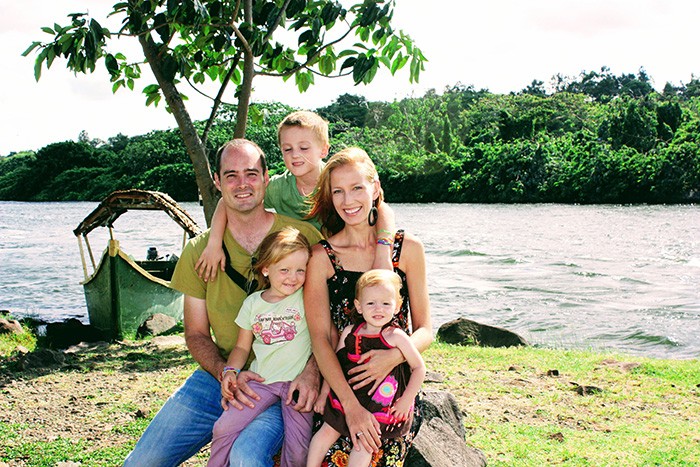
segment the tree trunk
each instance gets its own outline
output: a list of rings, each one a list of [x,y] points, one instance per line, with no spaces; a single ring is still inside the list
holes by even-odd
[[[194,169],[197,184],[201,197],[207,226],[209,226],[218,200],[218,191],[214,184],[211,173],[211,169],[205,148],[201,141],[182,99],[179,92],[172,81],[165,78],[161,68],[161,61],[158,55],[158,48],[149,35],[139,35],[139,41],[142,47],[146,59],[162,91],[168,106],[176,120]]]

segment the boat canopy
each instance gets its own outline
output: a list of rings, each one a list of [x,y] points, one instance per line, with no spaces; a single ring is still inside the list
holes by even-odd
[[[183,228],[187,235],[191,238],[199,234],[201,230],[193,218],[168,195],[160,192],[134,189],[120,191],[115,191],[105,198],[78,226],[73,232],[77,237],[81,236],[86,237],[89,232],[98,227],[107,227],[111,229],[116,219],[128,210],[159,210],[164,211],[177,223]]]

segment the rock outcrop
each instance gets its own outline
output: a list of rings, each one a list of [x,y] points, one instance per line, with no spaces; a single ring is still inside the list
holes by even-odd
[[[483,324],[464,318],[459,318],[443,324],[439,329],[437,335],[439,340],[446,343],[462,345],[478,345],[484,347],[499,347],[524,346],[529,345],[527,341],[519,335],[513,332],[503,328]]]
[[[453,395],[444,391],[426,391],[423,401],[423,423],[416,437],[406,460],[406,465],[413,467],[482,467],[487,465],[485,455],[478,449],[468,446],[465,441],[465,433],[462,414]]]

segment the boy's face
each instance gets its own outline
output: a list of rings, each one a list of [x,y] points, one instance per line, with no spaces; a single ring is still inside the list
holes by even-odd
[[[280,129],[280,147],[286,168],[296,177],[301,177],[310,173],[318,173],[321,160],[328,154],[329,147],[318,138],[312,129],[295,126],[288,126]]]

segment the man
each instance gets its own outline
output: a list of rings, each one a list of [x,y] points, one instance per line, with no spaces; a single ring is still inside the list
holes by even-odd
[[[145,466],[176,466],[192,456],[211,440],[213,425],[222,413],[220,383],[227,356],[235,344],[238,332],[234,321],[254,279],[251,269],[255,252],[263,238],[269,233],[290,225],[300,230],[313,245],[322,237],[315,228],[304,222],[266,211],[262,203],[269,178],[264,153],[255,143],[241,138],[224,144],[217,155],[217,170],[214,176],[215,185],[221,192],[227,215],[227,227],[224,237],[224,245],[230,259],[230,264],[235,271],[217,275],[216,279],[206,282],[197,275],[194,265],[207,243],[209,231],[190,241],[183,251],[170,286],[184,293],[184,317],[185,337],[189,351],[200,366],[168,400],[153,420],[127,459],[124,465]],[[272,455],[279,450],[283,436],[283,429],[280,405],[273,405],[243,431],[232,449],[232,457],[245,466],[270,466]],[[292,383],[287,401],[300,411],[310,411],[318,392],[319,373],[312,358],[303,373]],[[230,402],[236,409],[254,402],[256,395],[243,383],[240,401]]]

